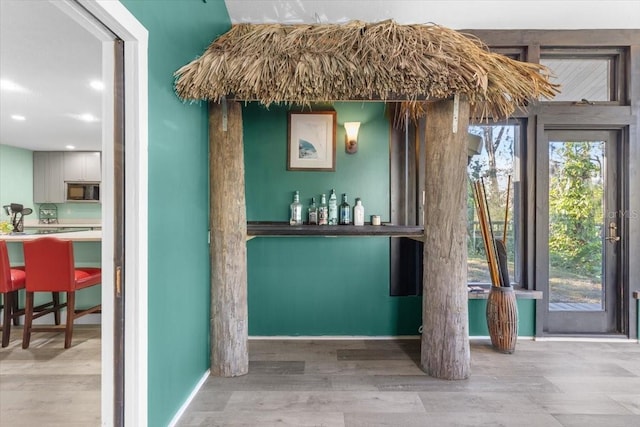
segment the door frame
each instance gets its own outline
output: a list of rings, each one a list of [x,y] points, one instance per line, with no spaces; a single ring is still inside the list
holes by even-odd
[[[612,105],[570,105],[566,103],[544,102],[533,102],[524,110],[514,113],[514,117],[527,118],[525,157],[526,174],[524,183],[526,188],[525,196],[524,227],[524,254],[523,285],[528,289],[536,289],[535,228],[535,169],[535,140],[541,140],[543,126],[606,124],[608,129],[621,129],[626,145],[623,156],[626,172],[624,194],[628,202],[627,213],[634,217],[627,221],[627,239],[623,262],[625,266],[622,276],[625,286],[624,304],[628,308],[629,318],[624,320],[628,337],[639,341],[640,318],[639,314],[640,302],[633,298],[633,292],[640,292],[640,263],[628,261],[640,257],[640,197],[629,198],[630,194],[640,194],[640,29],[603,29],[561,30],[544,29],[536,30],[508,30],[470,29],[465,31],[476,36],[493,49],[519,50],[526,62],[539,63],[543,48],[576,48],[586,50],[605,48],[622,48],[625,61],[624,73],[625,89],[619,103]],[[536,337],[543,336],[543,325],[540,311],[541,301],[536,301]]]
[[[633,144],[638,141],[633,137],[635,128],[632,117],[619,118],[600,124],[596,118],[589,115],[579,116],[562,117],[547,115],[538,115],[536,121],[534,158],[538,166],[535,170],[538,174],[540,144],[547,144],[545,132],[552,130],[604,130],[617,131],[618,137],[618,158],[622,160],[618,164],[618,181],[622,187],[618,189],[619,205],[621,210],[630,213],[636,212],[633,199],[629,197],[630,190],[637,187],[634,181],[639,176],[637,172],[632,171],[630,166],[638,167],[637,156],[634,152]],[[617,314],[621,334],[629,338],[637,337],[637,331],[635,319],[638,314],[636,306],[632,304],[631,294],[635,287],[633,282],[629,280],[633,269],[638,267],[630,265],[629,260],[630,254],[636,253],[632,239],[637,236],[638,230],[628,216],[620,221],[619,234],[622,238],[618,258],[618,279],[621,283],[617,309],[623,312]],[[538,255],[541,246],[547,243],[543,241],[548,235],[542,231],[538,219],[540,206],[535,203],[546,196],[546,189],[536,186],[534,198],[536,230],[534,255],[536,260],[534,271],[534,277],[535,289],[540,289],[537,283],[548,278],[547,272],[542,270],[549,268]],[[543,299],[536,302],[536,336],[541,337],[567,334],[550,334],[545,329],[548,294]]]
[[[619,129],[589,129],[573,127],[544,129],[544,138],[538,141],[537,150],[536,187],[536,222],[537,228],[536,263],[536,282],[539,290],[544,291],[540,306],[543,315],[544,333],[552,335],[617,335],[625,332],[624,321],[629,311],[622,305],[624,283],[621,278],[622,252],[625,237],[612,248],[602,237],[604,252],[602,262],[606,273],[602,278],[605,295],[603,310],[583,312],[575,317],[563,312],[550,312],[549,307],[550,294],[549,289],[549,250],[548,246],[549,232],[549,199],[548,195],[549,181],[549,145],[551,133],[559,133],[567,135],[590,135],[588,140],[601,140],[608,141],[604,154],[607,163],[603,165],[606,174],[605,205],[605,215],[603,219],[603,233],[608,232],[604,224],[608,224],[610,212],[621,212],[624,201],[620,188],[623,181],[622,171],[621,152],[624,144]],[[568,326],[566,331],[549,331],[553,317],[556,322],[565,315],[572,318],[566,318]],[[590,325],[591,331],[580,331],[579,324]],[[623,218],[616,218],[616,223],[622,228]],[[605,329],[604,325],[612,330],[606,331],[596,329]],[[571,330],[571,323],[576,330]],[[581,142],[582,136],[577,136]]]
[[[123,283],[124,295],[124,332],[124,359],[117,362],[124,365],[124,424],[145,426],[148,418],[147,389],[147,326],[148,241],[147,237],[148,199],[147,194],[148,152],[148,32],[142,25],[119,1],[103,0],[63,0],[59,5],[73,14],[81,25],[96,26],[86,14],[78,9],[84,9],[124,42],[124,130],[124,171],[125,188],[117,188],[114,171],[116,166],[113,122],[114,118],[113,109],[105,109],[103,140],[103,171],[102,192],[103,201],[102,208],[102,264],[104,281],[102,287],[102,302],[104,309],[102,313],[101,424],[106,427],[121,421],[114,420],[114,376],[115,372],[114,289],[115,284],[114,251],[116,245],[124,247]],[[124,227],[116,227],[115,197],[119,197],[124,206]],[[106,67],[113,64],[113,47],[111,42],[111,47],[104,49],[103,58]],[[105,102],[113,107],[115,99],[109,99]]]

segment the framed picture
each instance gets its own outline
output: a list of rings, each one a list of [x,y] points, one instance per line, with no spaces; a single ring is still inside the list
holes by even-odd
[[[288,112],[288,141],[287,170],[296,171],[304,170],[309,171],[335,171],[336,135],[336,111],[321,111],[317,112]]]

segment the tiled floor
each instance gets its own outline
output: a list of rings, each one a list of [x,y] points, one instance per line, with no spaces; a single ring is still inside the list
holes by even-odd
[[[0,426],[23,427],[87,427],[100,425],[101,397],[101,350],[100,327],[93,326],[75,325],[74,330],[72,348],[64,349],[64,334],[48,333],[33,333],[29,349],[23,350],[21,346],[21,327],[12,328],[10,347],[0,349]]]
[[[485,341],[472,342],[472,375],[467,381],[445,381],[428,377],[418,368],[419,344],[418,340],[388,341],[369,340],[363,341],[252,341],[250,345],[250,373],[238,378],[209,378],[181,419],[179,426],[407,426],[539,426],[543,427],[562,426],[640,426],[640,344],[625,342],[618,343],[550,342],[519,341],[514,355],[497,354]]]

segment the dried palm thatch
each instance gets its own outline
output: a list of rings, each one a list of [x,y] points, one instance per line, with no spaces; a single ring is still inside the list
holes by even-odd
[[[516,61],[502,55],[491,53],[479,39],[438,25],[401,25],[390,20],[377,23],[354,21],[344,24],[243,24],[235,25],[211,44],[203,55],[177,71],[175,88],[179,97],[185,100],[219,101],[224,97],[239,100],[256,100],[268,106],[273,103],[306,104],[339,100],[368,100],[405,101],[404,105],[414,117],[420,116],[424,106],[423,101],[453,98],[456,94],[468,97],[474,117],[504,118],[511,115],[516,108],[541,97],[552,98],[557,92],[557,87],[549,81],[549,72],[544,66]]]

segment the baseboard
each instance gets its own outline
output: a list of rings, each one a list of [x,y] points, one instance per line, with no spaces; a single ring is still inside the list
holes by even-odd
[[[471,341],[482,341],[491,340],[490,336],[470,336],[469,339]],[[534,341],[536,337],[530,336],[518,336],[517,340],[520,341]]]
[[[198,382],[192,391],[183,404],[176,413],[168,425],[170,427],[176,426],[180,419],[184,414],[188,407],[195,397],[199,391],[202,386],[210,375],[210,370],[207,370]]]
[[[391,340],[414,339],[420,339],[421,335],[409,335],[387,336],[347,336],[343,335],[335,336],[329,336],[325,335],[319,336],[288,336],[249,336],[249,340],[313,340],[317,341],[328,340]],[[489,340],[490,336],[470,336],[469,341],[482,340]],[[536,338],[532,336],[519,336],[517,340],[533,340]]]
[[[621,337],[601,336],[583,336],[585,337],[577,336],[544,336],[540,337],[535,337],[535,341],[564,342],[583,342],[606,343],[636,343],[640,342],[638,339],[631,339],[625,336]]]

